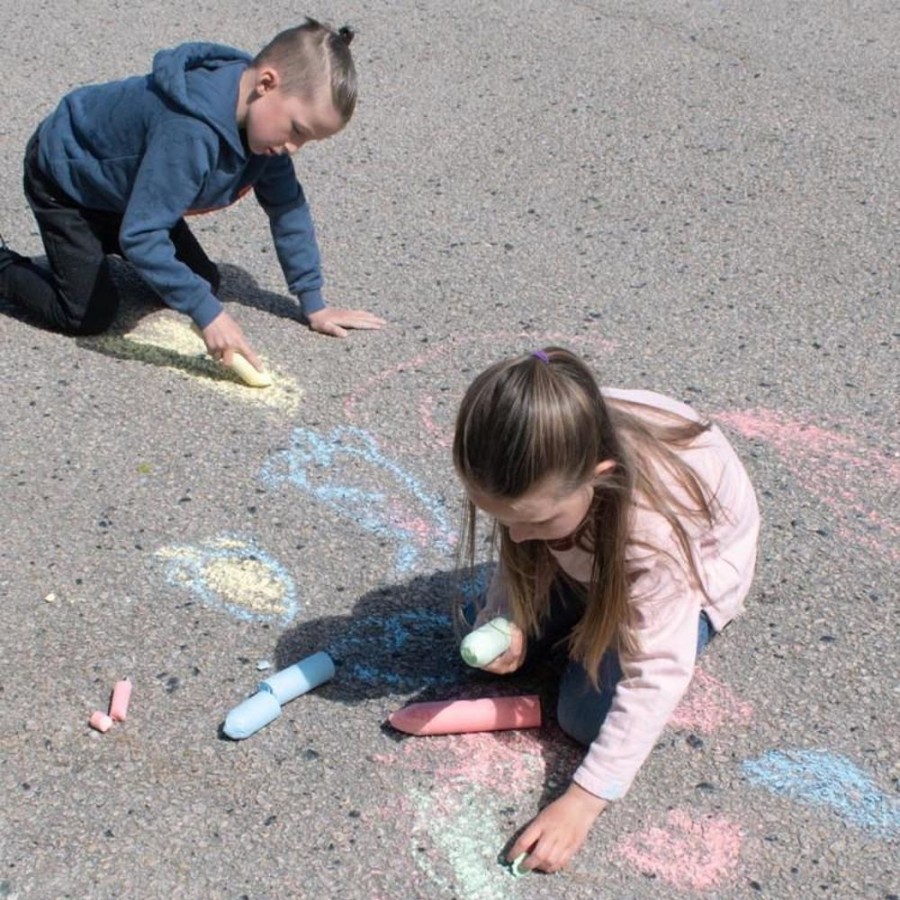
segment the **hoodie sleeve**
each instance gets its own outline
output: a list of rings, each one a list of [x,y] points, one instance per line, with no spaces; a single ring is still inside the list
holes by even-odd
[[[280,156],[270,162],[254,187],[257,199],[269,218],[271,232],[277,255],[290,292],[298,297],[303,317],[326,306],[322,293],[323,280],[320,254],[310,209],[302,188],[298,180],[290,157]]]
[[[697,633],[702,597],[700,588],[690,583],[672,555],[660,553],[635,573],[631,602],[635,615],[635,629],[640,648],[635,655],[620,655],[622,677],[616,686],[612,706],[584,760],[572,779],[590,793],[608,800],[620,800],[629,789],[636,774],[650,753],[692,679],[696,655]]]
[[[135,178],[122,221],[119,238],[124,255],[140,274],[170,307],[191,317],[198,327],[204,328],[223,310],[222,304],[213,294],[209,283],[176,258],[171,231],[193,204],[214,164],[219,141],[208,126],[194,119],[168,119],[166,127],[152,134]],[[171,158],[179,159],[179,165],[172,166]]]

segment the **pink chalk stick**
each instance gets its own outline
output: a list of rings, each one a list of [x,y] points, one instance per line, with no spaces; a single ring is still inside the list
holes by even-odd
[[[112,720],[121,722],[125,721],[132,691],[132,684],[128,678],[117,682],[114,686],[111,696],[109,708],[109,715]]]
[[[93,712],[89,720],[89,726],[102,733],[106,732],[113,726],[113,719],[108,715],[100,710]]]
[[[535,695],[526,695],[464,700],[415,703],[396,711],[389,716],[389,722],[396,729],[414,735],[435,735],[531,728],[541,726],[541,711],[539,697]]]

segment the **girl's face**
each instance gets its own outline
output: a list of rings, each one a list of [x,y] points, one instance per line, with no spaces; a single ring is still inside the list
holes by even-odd
[[[570,537],[582,523],[592,503],[595,485],[602,474],[611,470],[615,464],[611,459],[597,465],[592,476],[574,489],[566,486],[558,476],[550,475],[519,498],[512,500],[499,498],[471,489],[467,491],[469,499],[475,506],[507,528],[511,540],[517,543],[528,541],[558,541]]]

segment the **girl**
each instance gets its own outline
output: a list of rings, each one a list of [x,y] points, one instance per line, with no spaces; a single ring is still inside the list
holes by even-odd
[[[565,793],[534,817],[507,853],[510,861],[528,853],[521,867],[553,872],[565,867],[609,802],[623,798],[690,682],[696,658],[710,638],[741,612],[754,570],[759,522],[757,500],[744,468],[722,433],[680,402],[646,391],[599,389],[586,364],[565,349],[551,347],[493,365],[475,379],[465,395],[457,418],[453,450],[455,467],[468,496],[465,551],[474,566],[476,509],[492,517],[500,561],[475,624],[503,614],[513,622],[511,646],[484,669],[503,675],[534,663],[562,640],[569,658],[561,681],[557,713],[560,727],[590,748]]]

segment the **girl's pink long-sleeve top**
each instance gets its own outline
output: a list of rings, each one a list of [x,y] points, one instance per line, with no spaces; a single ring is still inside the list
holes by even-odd
[[[717,632],[742,612],[755,567],[759,514],[755,493],[742,464],[722,432],[714,426],[678,454],[714,492],[719,517],[712,527],[686,522],[693,554],[704,584],[697,585],[683,565],[680,544],[665,519],[636,498],[633,517],[632,540],[627,556],[635,630],[640,649],[636,655],[620,655],[623,676],[616,688],[611,709],[572,780],[592,794],[612,801],[623,797],[690,683],[694,669],[700,612],[705,611]],[[680,402],[649,391],[603,389],[604,397],[614,406],[624,404],[627,411],[652,420],[673,413],[691,421],[699,419],[695,411]],[[577,547],[566,551],[552,551],[562,571],[585,585],[591,579],[592,555]],[[505,607],[502,572],[497,572],[487,596],[487,608],[501,612]],[[678,497],[684,494],[671,478],[665,480]],[[658,548],[654,553],[642,545]]]

